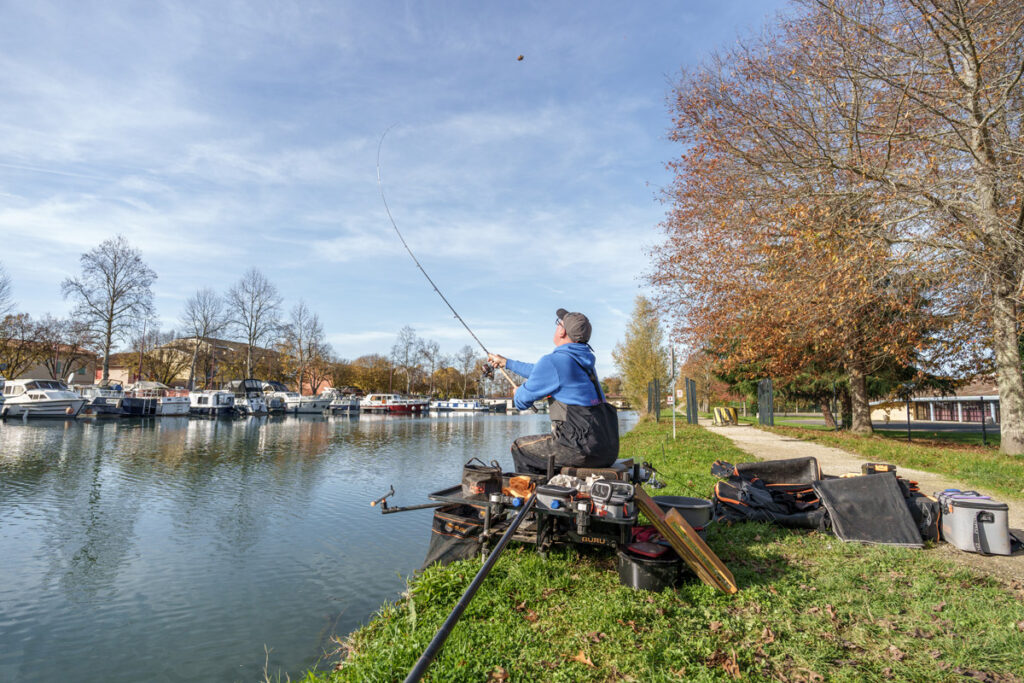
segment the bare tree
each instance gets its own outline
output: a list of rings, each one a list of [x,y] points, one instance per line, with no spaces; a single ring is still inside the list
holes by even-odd
[[[137,341],[141,344],[142,356],[140,379],[144,376],[151,380],[171,385],[178,379],[189,365],[189,352],[192,348],[180,339],[174,330],[164,332],[154,327],[152,330],[147,331],[144,337]]]
[[[473,347],[469,345],[464,345],[457,353],[454,358],[457,368],[462,376],[462,398],[467,398],[468,387],[471,375],[477,365],[478,359],[477,353]]]
[[[246,377],[251,377],[253,365],[253,348],[273,337],[279,327],[280,308],[282,301],[277,289],[257,268],[251,268],[243,276],[227,293],[227,321],[238,338],[247,344],[245,369]]]
[[[0,319],[7,315],[13,311],[14,304],[13,300],[11,278],[0,262]]]
[[[418,351],[420,356],[424,361],[429,378],[429,395],[433,396],[435,388],[435,373],[441,365],[443,358],[441,352],[439,343],[434,340],[421,340],[419,346]]]
[[[0,375],[5,375],[10,378],[15,378],[39,362],[41,356],[40,347],[34,339],[35,327],[29,315],[25,313],[19,314],[9,314],[0,319]]]
[[[80,257],[82,272],[79,277],[65,279],[61,286],[64,299],[71,298],[75,303],[74,316],[87,324],[99,335],[103,354],[102,381],[109,380],[109,357],[113,344],[131,331],[132,322],[154,314],[152,284],[157,278],[156,273],[143,261],[141,252],[130,245],[124,235],[116,235]]]
[[[333,350],[330,345],[322,341],[318,341],[308,347],[309,359],[306,373],[312,394],[317,394],[322,384],[330,380],[334,372],[336,364]]]
[[[291,310],[288,324],[282,329],[285,347],[295,363],[295,379],[300,395],[310,364],[318,352],[322,350],[325,345],[324,336],[324,330],[317,314],[313,313],[301,299]],[[311,390],[316,388],[311,385]]]
[[[41,349],[42,362],[53,379],[61,380],[72,375],[87,366],[88,360],[97,344],[97,336],[86,323],[72,318],[57,318],[48,314],[36,324],[34,336]]]
[[[200,348],[204,344],[208,343],[209,338],[219,333],[225,328],[224,305],[223,299],[213,290],[209,288],[198,289],[186,302],[185,308],[179,319],[183,327],[183,331],[192,338],[192,352],[187,387],[190,390],[194,388],[195,370]]]
[[[412,326],[406,325],[400,330],[396,341],[391,350],[391,358],[396,368],[402,370],[406,378],[406,394],[411,393],[411,388],[413,375],[418,366],[418,353],[419,341]]]

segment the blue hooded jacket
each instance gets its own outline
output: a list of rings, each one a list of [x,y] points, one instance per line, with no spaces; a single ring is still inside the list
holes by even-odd
[[[581,364],[596,374],[594,353],[589,345],[584,343],[570,343],[556,347],[554,351],[542,357],[534,364],[511,360],[507,360],[506,366],[508,370],[527,378],[526,382],[515,392],[514,401],[515,407],[521,410],[529,409],[536,400],[549,396],[568,405],[590,406],[602,403],[604,399],[600,392],[596,392],[593,384]]]

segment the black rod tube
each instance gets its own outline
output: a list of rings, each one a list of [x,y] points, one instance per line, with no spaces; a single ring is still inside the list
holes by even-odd
[[[535,492],[526,501],[523,508],[511,523],[490,554],[459,601],[418,660],[405,679],[405,683],[417,683],[426,672],[434,658],[444,644],[448,636],[509,542],[520,524],[532,508],[536,499]]]

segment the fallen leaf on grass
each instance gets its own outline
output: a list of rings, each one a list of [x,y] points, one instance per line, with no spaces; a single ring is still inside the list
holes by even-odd
[[[910,634],[913,638],[920,639],[930,639],[934,638],[934,634],[927,632],[922,631],[920,628],[915,628]]]
[[[721,630],[722,626],[723,626],[722,622],[718,621],[714,621],[709,624],[709,630],[713,632],[717,632],[717,631]]]
[[[630,627],[635,633],[641,633],[642,628],[638,626],[633,620],[624,621],[620,618],[617,622],[621,625]]]
[[[710,668],[721,668],[727,673],[735,679],[741,678],[740,669],[735,655],[735,651],[731,651],[728,655],[720,650],[716,650],[706,662],[706,665]]]
[[[933,607],[933,611],[936,612],[942,612],[947,603],[943,601]]]
[[[761,643],[766,644],[772,644],[775,640],[775,634],[767,627],[765,627],[761,635]]]
[[[522,611],[527,608],[526,607],[527,602],[525,600],[520,603],[513,608],[517,611]]]
[[[547,588],[542,591],[541,596],[542,599],[547,599],[551,595],[560,589],[554,588]]]
[[[585,654],[583,650],[580,650],[576,656],[571,658],[571,661],[579,662],[591,668],[596,668],[596,666],[589,657]]]
[[[735,679],[741,678],[741,674],[734,650],[732,651],[728,660],[723,663],[723,669]]]
[[[1019,621],[1021,622],[1017,622],[1016,627],[1018,630],[1024,632],[1024,621]]]
[[[927,651],[927,655],[933,659],[938,659],[942,657],[942,652],[936,649],[934,649]]]
[[[587,634],[587,639],[595,643],[600,643],[603,639],[607,637],[606,633],[594,631]]]
[[[487,683],[500,683],[508,680],[509,676],[508,672],[502,667],[498,665],[490,674],[487,680]]]
[[[524,616],[525,619],[530,622],[533,623],[537,622],[539,618],[538,614],[533,610],[529,609]]]
[[[906,654],[893,645],[890,645],[887,649],[889,655],[893,660],[898,661],[902,661],[906,658]]]
[[[816,614],[820,612],[821,611],[819,607],[812,607],[806,611],[809,614]]]
[[[882,671],[882,676],[886,679],[893,679],[893,671],[891,667],[885,667]]]
[[[837,621],[837,612],[832,604],[827,604],[825,609],[829,616],[832,621]]]
[[[537,663],[539,666],[553,670],[558,668],[558,664],[550,661],[542,660]]]

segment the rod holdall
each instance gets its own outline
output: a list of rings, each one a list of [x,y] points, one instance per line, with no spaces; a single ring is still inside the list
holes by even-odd
[[[474,499],[486,498],[490,493],[501,493],[503,481],[501,467],[496,460],[492,460],[490,466],[474,456],[464,465],[463,470],[461,484],[462,493],[464,497]],[[479,465],[473,464],[475,460]]]

